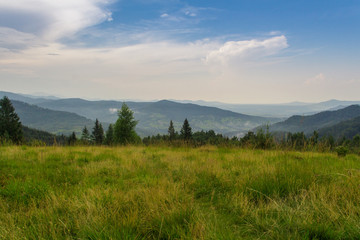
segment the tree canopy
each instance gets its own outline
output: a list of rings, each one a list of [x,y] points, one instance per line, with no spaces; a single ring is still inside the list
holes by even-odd
[[[8,97],[4,96],[0,101],[0,138],[12,141],[14,143],[18,144],[22,142],[23,138],[23,134],[22,125],[18,116],[16,113],[14,108],[11,102]]]
[[[181,130],[181,134],[180,134],[183,140],[188,141],[192,138],[192,130],[188,121],[186,117],[186,119],[185,119]]]
[[[97,145],[101,145],[104,141],[105,137],[104,136],[104,131],[101,123],[96,119],[94,127],[92,133],[92,138],[95,144]]]
[[[168,129],[169,139],[170,141],[174,140],[176,137],[176,133],[174,127],[173,122],[171,119],[170,124]]]
[[[135,128],[138,122],[134,118],[133,113],[125,103],[124,102],[121,109],[118,113],[118,118],[114,126],[114,139],[115,143],[121,144],[125,144],[134,143],[140,140],[139,136],[135,133]]]

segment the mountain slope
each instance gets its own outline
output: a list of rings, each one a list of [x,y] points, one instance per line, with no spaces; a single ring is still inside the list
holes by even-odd
[[[360,116],[360,105],[352,105],[345,108],[339,110],[333,111],[326,111],[318,113],[313,115],[307,116],[298,116],[300,115],[293,116],[282,122],[277,123],[271,126],[270,129],[271,131],[296,132],[303,132],[307,134],[311,133],[315,130],[318,130],[322,128],[329,127],[343,121],[348,120]]]
[[[63,145],[64,144],[66,143],[66,137],[64,136],[57,135],[44,131],[31,128],[24,126],[23,127],[23,131],[24,141],[29,144],[30,144],[35,140],[40,141],[46,144],[47,145],[53,145],[54,143]]]
[[[67,135],[74,131],[80,133],[82,129],[86,125],[90,129],[94,125],[93,121],[86,118],[73,113],[71,113],[46,109],[33,105],[14,100],[11,101],[23,125],[56,134],[63,134]]]
[[[319,135],[322,136],[332,136],[336,139],[343,137],[349,138],[353,138],[355,135],[360,134],[360,116],[346,121],[343,121],[332,126],[323,128],[319,130]]]
[[[272,123],[278,121],[278,119],[252,116],[237,113],[213,107],[207,107],[194,104],[186,104],[173,102],[171,101],[164,100],[156,102],[125,102],[134,113],[134,117],[139,121],[137,129],[142,136],[151,135],[159,133],[166,133],[170,120],[173,120],[175,128],[179,131],[185,118],[189,119],[191,127],[195,130],[213,130],[219,133],[244,132],[262,124]],[[48,101],[39,104],[40,106],[63,111],[74,112],[92,119],[97,118],[101,121],[114,123],[117,119],[117,110],[121,108],[122,102],[112,101],[88,101],[81,99],[60,99],[62,100]]]

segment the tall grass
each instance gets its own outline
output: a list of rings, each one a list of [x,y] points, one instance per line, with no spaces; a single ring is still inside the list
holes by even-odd
[[[231,148],[203,147],[195,149],[190,148],[150,147],[24,147],[9,146],[0,148],[0,239],[360,239],[360,156],[350,154],[339,159],[336,154],[326,153],[249,150]]]

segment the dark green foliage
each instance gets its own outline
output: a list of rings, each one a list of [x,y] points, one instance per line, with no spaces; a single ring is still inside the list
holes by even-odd
[[[171,141],[175,140],[176,136],[176,133],[174,127],[173,122],[171,119],[170,124],[168,130],[169,140]]]
[[[274,138],[272,134],[270,132],[268,127],[267,126],[265,132],[262,127],[258,130],[256,134],[254,132],[250,131],[240,140],[242,146],[244,146],[261,149],[268,149],[272,148],[275,144]]]
[[[99,123],[98,119],[96,119],[94,128],[93,129],[92,134],[92,138],[93,140],[96,145],[101,145],[104,141],[105,137],[104,136],[104,131],[101,123]]]
[[[296,133],[289,133],[288,138],[290,145],[291,146],[296,149],[298,150],[303,149],[306,145],[306,137],[304,133],[303,132],[300,132]]]
[[[357,135],[353,137],[353,142],[352,143],[353,147],[360,147],[360,136],[358,133]]]
[[[195,145],[199,146],[208,144],[211,145],[229,145],[229,144],[237,142],[237,138],[234,142],[234,139],[230,140],[226,137],[220,134],[217,134],[212,130],[208,131],[202,131],[193,133],[192,138],[193,140]]]
[[[360,133],[360,117],[357,117],[352,119],[340,122],[340,123],[324,128],[323,128],[319,130],[319,134],[322,136],[328,135],[332,135],[335,139],[338,139],[344,137],[348,139],[355,137],[356,135]]]
[[[86,126],[85,125],[82,131],[81,140],[84,144],[87,144],[91,142],[91,139],[90,134]]]
[[[112,145],[114,142],[114,133],[113,126],[114,125],[110,124],[107,131],[106,132],[105,140],[105,144],[110,145]]]
[[[348,152],[348,148],[344,146],[338,146],[335,150],[337,153],[339,157],[345,157]]]
[[[319,133],[316,131],[314,131],[313,134],[309,140],[309,142],[311,146],[315,146],[318,142],[319,137]]]
[[[182,139],[187,142],[191,140],[192,138],[192,130],[188,121],[187,118],[184,121],[184,122],[180,132],[181,139]]]
[[[34,129],[23,126],[24,140],[26,144],[33,145],[42,145],[39,143],[43,143],[49,146],[50,145],[65,145],[66,142],[67,144],[67,137],[63,135],[56,135],[49,133],[48,132]]]
[[[70,145],[71,146],[76,144],[77,140],[77,138],[75,132],[74,132],[69,136],[68,141],[68,145]]]
[[[15,111],[15,110],[10,100],[5,95],[0,101],[0,139],[9,140],[17,144],[21,143],[23,139],[23,135],[22,126],[19,118]]]
[[[115,124],[114,129],[114,137],[115,143],[122,144],[136,143],[139,139],[135,131],[135,128],[138,122],[134,118],[133,113],[125,103],[124,102],[121,109],[118,113],[118,119]]]

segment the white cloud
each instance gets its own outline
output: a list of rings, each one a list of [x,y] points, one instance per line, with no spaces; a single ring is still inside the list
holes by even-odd
[[[324,83],[325,83],[326,80],[326,76],[322,73],[320,73],[315,76],[306,80],[305,83],[307,85],[320,85]]]
[[[197,16],[197,14],[193,12],[187,11],[186,10],[185,15],[193,17]]]
[[[168,17],[170,16],[166,13],[163,14],[159,17],[164,18]]]
[[[232,61],[247,60],[257,59],[277,54],[282,50],[288,47],[288,45],[286,37],[282,35],[263,40],[255,40],[237,41],[231,41],[227,42],[218,49],[210,52],[206,58],[206,62],[210,63],[215,62],[215,63],[219,62],[223,64],[226,64]]]
[[[53,0],[14,0],[10,1],[6,0],[0,0],[0,17],[1,15],[0,27],[7,28],[11,28],[18,32],[22,32],[35,35],[49,41],[53,41],[73,34],[84,28],[97,24],[104,21],[112,21],[111,13],[105,9],[105,6],[111,2],[108,0],[63,0],[59,1]]]
[[[38,45],[39,43],[39,39],[33,34],[20,32],[11,28],[1,27],[0,28],[0,48],[11,49],[21,49],[27,47],[25,46]]]

